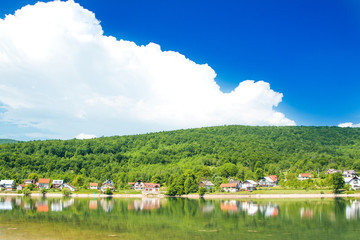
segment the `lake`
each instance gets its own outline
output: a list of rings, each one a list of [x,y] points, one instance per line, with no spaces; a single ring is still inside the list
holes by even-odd
[[[0,239],[26,239],[30,240],[35,239],[131,239],[204,239],[208,240],[215,239],[300,239],[304,240],[337,239],[360,239],[360,199],[297,199],[275,200],[214,200],[171,198],[160,199],[154,198],[132,199],[113,199],[44,198],[16,197],[0,196]]]

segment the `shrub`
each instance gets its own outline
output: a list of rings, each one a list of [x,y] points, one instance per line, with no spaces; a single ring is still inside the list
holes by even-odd
[[[23,192],[20,190],[18,190],[17,193],[20,194]]]
[[[324,194],[324,191],[320,191],[320,194]]]
[[[22,190],[22,192],[24,195],[25,196],[26,196],[30,195],[31,191],[29,189],[25,188]]]
[[[110,188],[107,188],[105,192],[105,194],[110,195],[114,194],[113,193]]]
[[[204,187],[200,187],[199,189],[199,193],[200,197],[203,197],[204,195],[207,191],[208,190]]]
[[[71,191],[69,189],[65,188],[62,190],[62,194],[65,196],[70,196],[71,195]]]
[[[48,190],[44,188],[42,190],[41,188],[41,192],[44,196],[48,191]]]

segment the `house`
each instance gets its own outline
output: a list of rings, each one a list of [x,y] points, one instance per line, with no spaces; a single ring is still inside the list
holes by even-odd
[[[258,184],[258,183],[252,180],[244,180],[246,181],[242,182],[242,184],[241,188],[245,190],[246,191],[251,191],[256,190],[256,188]]]
[[[311,177],[311,173],[300,173],[297,179],[301,181],[304,180],[310,179]]]
[[[101,187],[101,191],[104,192],[107,190],[108,187],[111,191],[115,191],[115,187],[108,183],[103,183]]]
[[[33,184],[36,185],[36,183],[35,179],[26,179],[25,181],[24,179],[24,184],[27,185]]]
[[[62,180],[53,180],[52,184],[52,188],[58,188],[62,185],[64,181]]]
[[[324,173],[327,174],[340,173],[341,173],[341,171],[333,169],[329,169]]]
[[[360,188],[360,177],[359,179],[356,175],[355,177],[348,177],[344,178],[344,180],[345,184],[349,184],[351,187],[351,189],[355,190],[359,190]]]
[[[200,181],[199,183],[199,187],[205,187],[208,192],[211,188],[212,191],[214,187],[214,184],[210,181]]]
[[[230,181],[232,182],[221,184],[220,186],[221,190],[225,192],[238,192],[241,186],[241,182],[239,181]]]
[[[50,189],[50,179],[39,179],[38,184],[39,189],[44,189],[42,188],[46,189]]]
[[[270,175],[265,177],[259,181],[259,186],[262,187],[273,187],[278,185],[278,179],[276,175]]]
[[[65,188],[66,188],[73,192],[74,191],[76,191],[76,188],[68,183],[62,183],[64,184],[60,185],[60,189],[63,190]]]
[[[160,189],[160,184],[150,183],[144,183],[144,188],[143,192],[153,192],[158,193]]]
[[[138,181],[134,183],[133,188],[135,190],[143,190],[145,186],[144,184],[145,183],[140,180],[138,180]]]
[[[22,191],[25,187],[27,185],[23,184],[19,184],[16,189],[19,190],[21,190]]]
[[[4,189],[8,191],[10,191],[14,189],[15,189],[15,181],[13,180],[1,180],[0,182],[0,186],[3,186]]]
[[[345,178],[354,177],[358,175],[356,171],[354,170],[345,170],[343,173],[343,177]]]
[[[104,183],[105,185],[105,183],[110,185],[113,186],[115,185],[113,181],[109,179],[107,179]]]
[[[89,189],[98,190],[99,188],[98,183],[90,183],[90,185]]]

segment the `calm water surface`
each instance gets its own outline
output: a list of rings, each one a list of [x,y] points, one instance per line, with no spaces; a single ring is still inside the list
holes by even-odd
[[[154,199],[150,198],[138,199],[84,199],[64,198],[60,199],[38,198],[0,197],[0,240],[15,239],[88,239],[204,239],[208,240],[215,239],[304,239],[308,240],[335,239],[360,239],[360,199],[336,199],[258,200],[195,200],[171,198],[167,199]]]

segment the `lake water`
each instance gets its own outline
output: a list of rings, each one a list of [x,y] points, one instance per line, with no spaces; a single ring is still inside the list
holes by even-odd
[[[19,197],[6,197],[0,196],[0,240],[15,239],[74,239],[78,240],[87,239],[202,239],[210,240],[215,239],[277,239],[300,239],[304,240],[337,239],[360,239],[360,200],[354,199],[318,199],[254,200],[194,200],[174,198],[164,199],[147,198],[141,199],[97,199],[57,198],[58,199]]]

